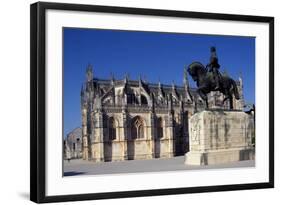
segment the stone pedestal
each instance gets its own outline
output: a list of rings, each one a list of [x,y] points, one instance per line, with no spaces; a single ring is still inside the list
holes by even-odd
[[[190,118],[189,125],[189,131],[190,147],[189,151],[185,156],[185,164],[192,165],[205,165],[226,163],[244,160],[250,160],[255,158],[255,151],[252,145],[252,137],[254,137],[254,123],[253,116],[240,111],[217,111],[210,110],[204,111],[195,114]]]

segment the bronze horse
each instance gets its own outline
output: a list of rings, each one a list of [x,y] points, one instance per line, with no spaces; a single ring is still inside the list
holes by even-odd
[[[219,85],[218,89],[214,89],[216,88],[216,82],[214,81],[213,74],[212,72],[208,72],[204,65],[203,65],[199,62],[193,62],[193,63],[189,65],[187,70],[190,75],[192,78],[197,84],[197,91],[200,96],[206,103],[206,107],[208,108],[208,101],[207,94],[211,92],[212,91],[218,91],[224,94],[225,96],[223,103],[228,99],[229,99],[230,109],[233,109],[233,95],[236,97],[234,98],[238,100],[240,99],[236,83],[233,79],[225,75],[223,75],[219,74]]]

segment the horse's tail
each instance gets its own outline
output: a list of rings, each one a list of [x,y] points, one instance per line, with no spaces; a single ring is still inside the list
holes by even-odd
[[[236,80],[230,79],[232,80],[232,84],[234,95],[236,100],[239,100],[240,98],[239,91],[238,93],[237,85],[235,81]]]

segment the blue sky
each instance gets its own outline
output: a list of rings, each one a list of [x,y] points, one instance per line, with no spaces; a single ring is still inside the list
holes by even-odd
[[[92,64],[94,71],[94,77],[105,79],[109,79],[112,72],[116,79],[124,78],[125,74],[129,74],[130,79],[138,79],[140,75],[149,82],[156,83],[160,80],[163,84],[170,84],[174,81],[176,85],[182,85],[183,79],[183,72],[184,66],[196,61],[200,61],[205,65],[208,63],[210,55],[210,46],[216,46],[220,65],[221,65],[220,71],[227,71],[228,74],[236,80],[242,72],[244,87],[244,97],[246,102],[255,103],[255,37],[249,37],[190,34],[131,31],[127,31],[68,28],[64,28],[63,41],[64,83],[64,136],[76,127],[81,127],[80,98],[80,92],[81,86],[85,79],[85,72],[88,64]],[[195,87],[190,76],[189,81],[191,86]]]

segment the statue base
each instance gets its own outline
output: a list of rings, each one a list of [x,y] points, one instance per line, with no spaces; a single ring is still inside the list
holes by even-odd
[[[227,163],[245,160],[251,160],[255,159],[255,150],[251,142],[254,135],[254,117],[241,111],[213,111],[207,110],[195,114],[190,118],[189,127],[190,143],[190,151],[185,156],[185,164],[190,165],[206,165]]]

